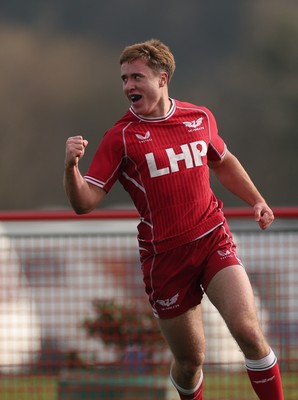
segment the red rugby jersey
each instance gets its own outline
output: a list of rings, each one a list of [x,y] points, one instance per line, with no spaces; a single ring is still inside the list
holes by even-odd
[[[156,253],[166,251],[191,241],[206,234],[222,223],[224,218],[220,203],[215,197],[210,186],[207,160],[218,161],[226,154],[226,145],[218,133],[215,118],[208,109],[172,99],[172,107],[166,116],[158,118],[146,118],[136,115],[132,108],[104,135],[85,176],[86,181],[99,187],[108,192],[117,178],[131,197],[140,215],[140,222],[138,227],[140,247]]]

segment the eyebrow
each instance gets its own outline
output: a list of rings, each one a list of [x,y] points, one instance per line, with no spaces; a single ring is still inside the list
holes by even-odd
[[[140,76],[144,77],[145,75],[144,73],[140,72],[132,72],[134,73],[126,74],[121,75],[121,79],[123,79],[129,76]]]

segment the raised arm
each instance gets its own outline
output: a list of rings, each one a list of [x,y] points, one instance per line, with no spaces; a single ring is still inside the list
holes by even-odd
[[[106,194],[104,190],[94,185],[87,183],[81,174],[79,168],[79,161],[84,156],[86,147],[89,143],[81,136],[75,136],[67,139],[66,145],[65,158],[64,181],[64,186],[66,194],[74,211],[78,214],[84,214],[92,211],[96,207]]]
[[[247,173],[237,158],[233,154],[228,151],[223,159],[217,162],[209,162],[209,166],[214,172],[220,183],[231,192],[248,204],[254,208],[255,220],[258,222],[261,229],[265,229],[270,226],[274,219],[274,216],[272,211],[260,193],[255,186]]]

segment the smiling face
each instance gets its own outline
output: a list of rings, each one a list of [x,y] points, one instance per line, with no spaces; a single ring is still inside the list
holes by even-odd
[[[156,71],[148,66],[145,60],[141,59],[130,62],[124,62],[121,66],[121,77],[123,84],[123,92],[128,99],[132,107],[136,114],[143,116],[147,118],[160,117],[166,115],[170,107],[170,101],[168,97],[168,77],[166,71]]]

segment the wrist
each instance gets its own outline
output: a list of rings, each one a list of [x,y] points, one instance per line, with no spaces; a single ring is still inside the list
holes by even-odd
[[[266,199],[260,198],[262,199],[259,199],[255,201],[254,200],[253,207],[254,207],[262,205],[266,205],[267,204],[265,200]]]
[[[65,160],[64,165],[65,172],[66,171],[72,171],[80,169],[78,168],[78,164],[77,162],[69,161]]]

